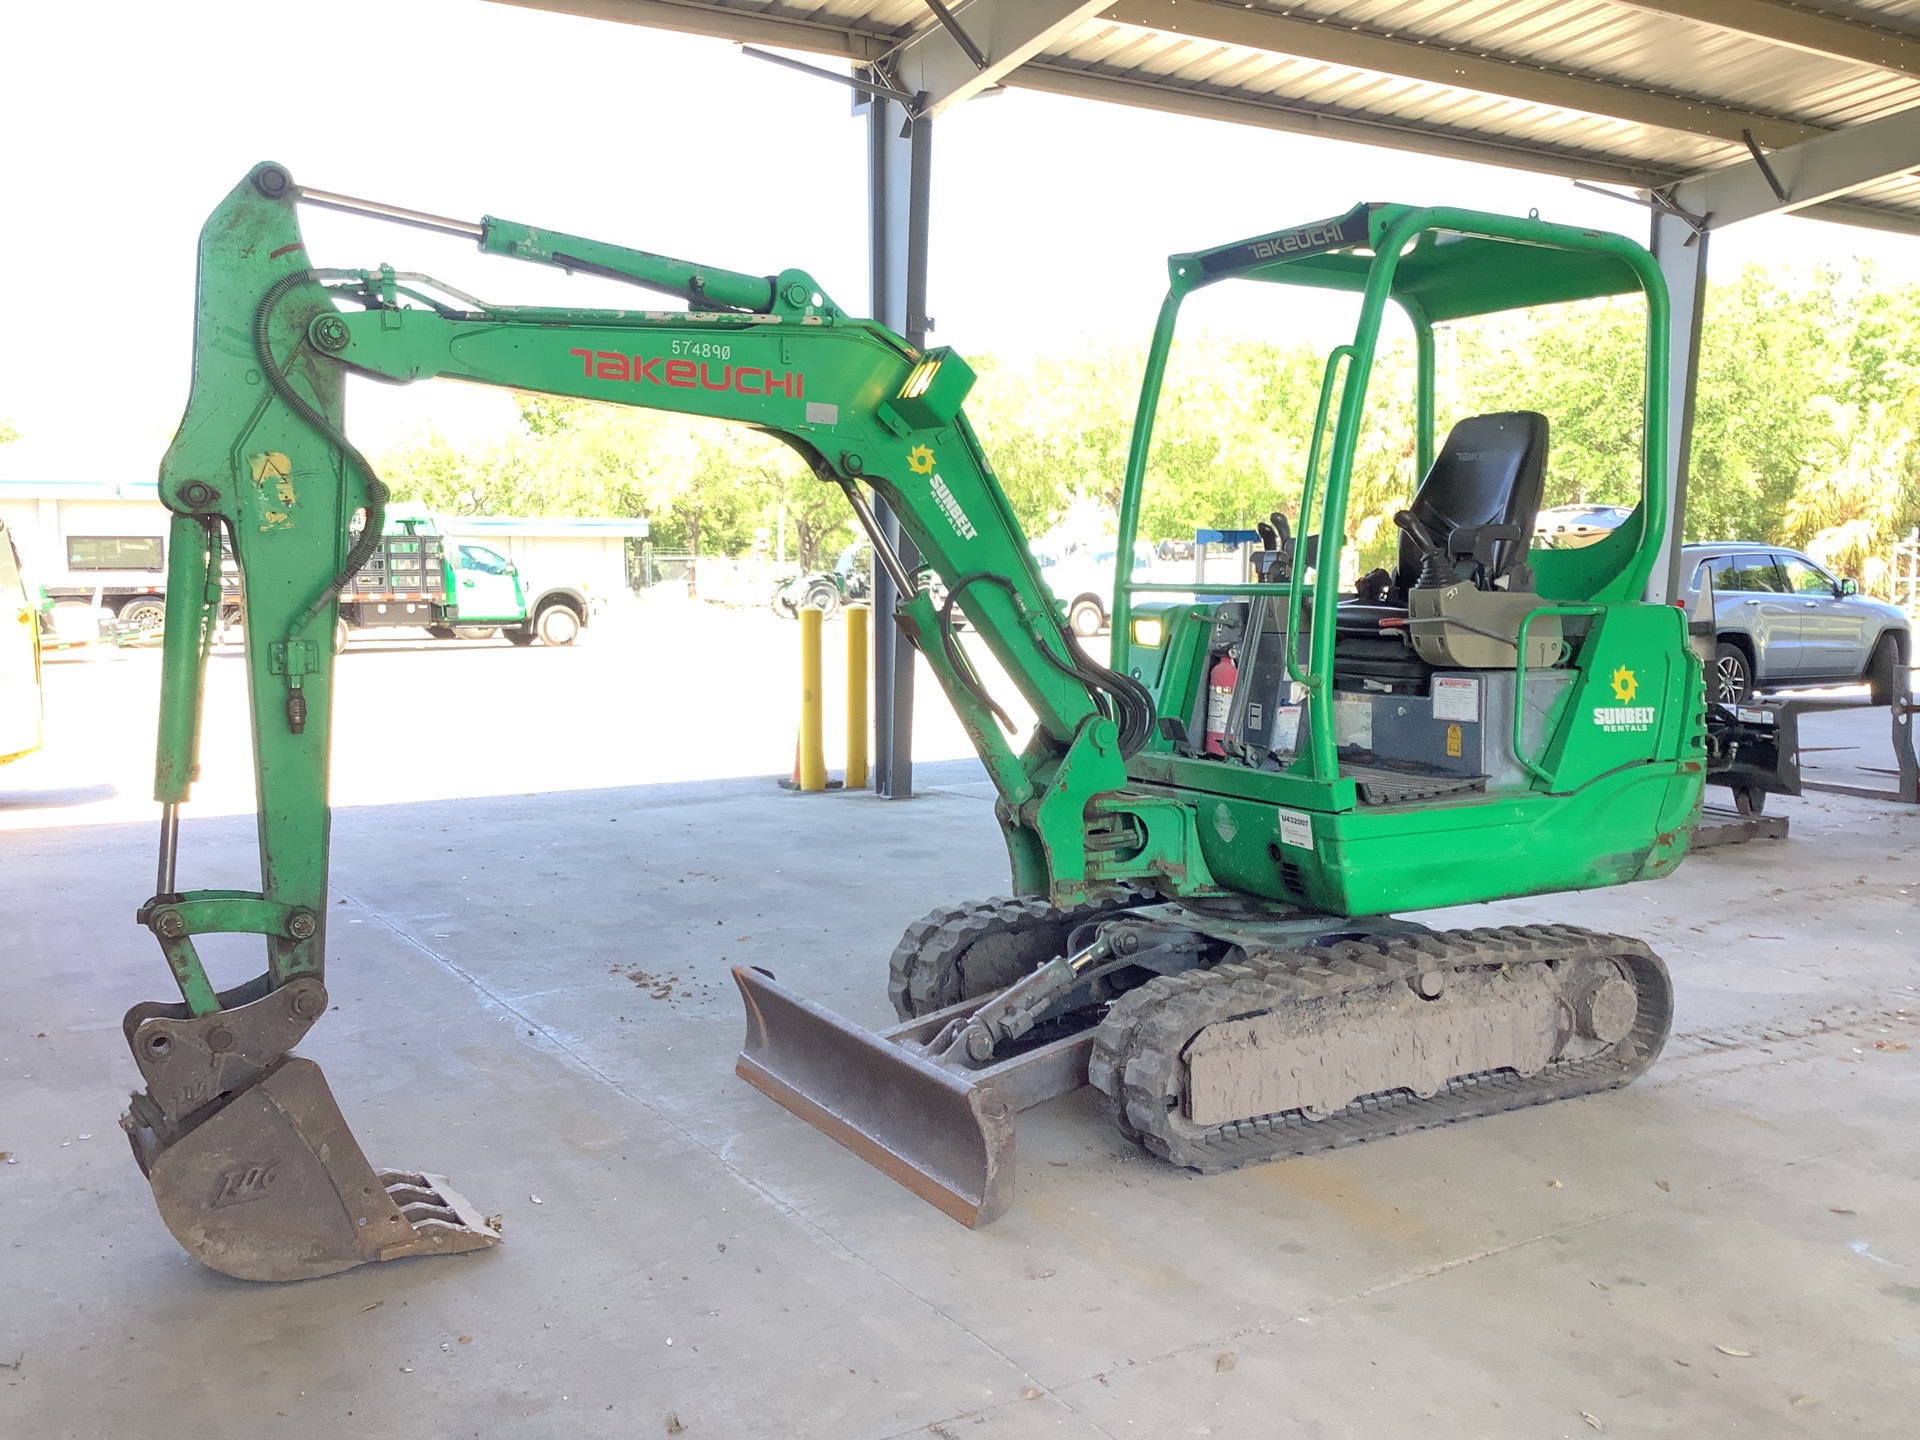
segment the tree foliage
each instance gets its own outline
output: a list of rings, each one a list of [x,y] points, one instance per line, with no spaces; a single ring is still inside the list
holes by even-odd
[[[1796,545],[1879,586],[1892,543],[1920,521],[1920,286],[1886,287],[1866,265],[1775,275],[1754,267],[1709,291],[1693,432],[1686,537],[1772,540]],[[461,451],[431,432],[383,459],[397,495],[453,513],[645,515],[659,548],[736,555],[784,521],[807,569],[830,563],[850,517],[843,496],[778,440],[743,428],[580,401],[522,395],[519,432],[493,444]],[[1509,314],[1440,328],[1435,401],[1440,430],[1465,415],[1525,407],[1546,413],[1552,426],[1547,503],[1633,503],[1641,484],[1643,304],[1623,298]],[[1189,537],[1198,526],[1245,528],[1274,510],[1298,511],[1324,359],[1309,346],[1203,333],[1176,340],[1152,434],[1141,530],[1149,538]],[[1104,344],[1018,362],[983,357],[968,411],[1020,522],[1036,536],[1070,517],[1111,516],[1118,504],[1144,356],[1142,348]],[[1364,566],[1381,562],[1398,542],[1391,520],[1416,485],[1412,342],[1401,340],[1380,351],[1352,471],[1347,528]]]

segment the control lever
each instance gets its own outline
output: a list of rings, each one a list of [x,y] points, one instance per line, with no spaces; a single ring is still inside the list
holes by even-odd
[[[1401,510],[1394,514],[1392,523],[1412,540],[1422,556],[1422,566],[1412,588],[1421,589],[1440,588],[1458,583],[1459,577],[1442,547],[1434,538],[1423,523],[1408,510]]]
[[[1488,524],[1475,527],[1456,527],[1450,535],[1446,547],[1450,563],[1465,559],[1471,559],[1478,569],[1478,589],[1491,590],[1498,546],[1509,543],[1517,543],[1520,538],[1520,529],[1514,524]]]

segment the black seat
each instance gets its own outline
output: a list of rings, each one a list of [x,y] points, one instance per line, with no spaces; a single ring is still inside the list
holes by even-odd
[[[1420,485],[1406,514],[1446,555],[1456,538],[1488,526],[1511,526],[1519,538],[1482,543],[1481,553],[1488,558],[1478,579],[1488,589],[1498,579],[1518,580],[1542,501],[1548,444],[1548,421],[1540,413],[1519,410],[1470,417],[1455,424]],[[1370,587],[1377,599],[1342,601],[1337,611],[1336,686],[1344,679],[1357,689],[1365,677],[1392,683],[1396,689],[1423,682],[1429,669],[1405,643],[1403,631],[1382,630],[1380,621],[1405,616],[1407,592],[1416,586],[1428,557],[1409,526],[1403,523],[1396,565],[1392,571],[1376,571],[1362,581],[1363,595]]]
[[[1495,542],[1486,576],[1487,584],[1508,574],[1525,556],[1542,501],[1548,444],[1548,421],[1537,412],[1515,411],[1471,417],[1456,423],[1409,507],[1411,515],[1443,548],[1455,532],[1493,525],[1511,525],[1519,531],[1519,540]],[[1423,557],[1414,537],[1403,532],[1393,577],[1395,593],[1402,598],[1419,576]]]

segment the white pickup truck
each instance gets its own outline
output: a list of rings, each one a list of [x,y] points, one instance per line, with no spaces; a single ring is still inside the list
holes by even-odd
[[[513,645],[571,646],[588,623],[594,610],[583,588],[555,584],[531,593],[513,562],[490,547],[443,533],[444,523],[422,510],[390,509],[383,542],[342,595],[333,648],[343,651],[353,630],[417,625],[438,639],[485,639],[502,632]]]

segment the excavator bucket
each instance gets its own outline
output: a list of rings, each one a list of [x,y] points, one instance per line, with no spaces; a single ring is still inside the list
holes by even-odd
[[[328,1275],[367,1263],[412,1255],[460,1253],[499,1245],[500,1233],[439,1175],[376,1170],[366,1161],[317,1063],[283,1051],[324,1008],[325,993],[316,980],[304,979],[249,1005],[196,1018],[177,1005],[137,1005],[125,1022],[136,1060],[150,1082],[121,1121],[169,1231],[192,1256],[217,1271],[246,1280],[283,1281]]]
[[[163,1219],[178,1242],[197,1259],[222,1273],[246,1280],[281,1281],[324,1276],[363,1264],[421,1254],[452,1254],[498,1245],[500,1237],[441,1176],[374,1170],[356,1143],[317,1063],[290,1056],[263,1079],[231,1098],[210,1117],[157,1154],[147,1174]]]
[[[765,971],[737,965],[732,971],[746,1007],[747,1031],[736,1074],[960,1223],[976,1229],[1002,1216],[1013,1202],[1016,1113],[1084,1084],[1091,1032],[1054,1041],[1012,1059],[973,1070],[929,1056],[924,1047],[954,1019],[970,1014],[982,1001],[971,1001],[880,1032],[863,1031],[780,985]]]

